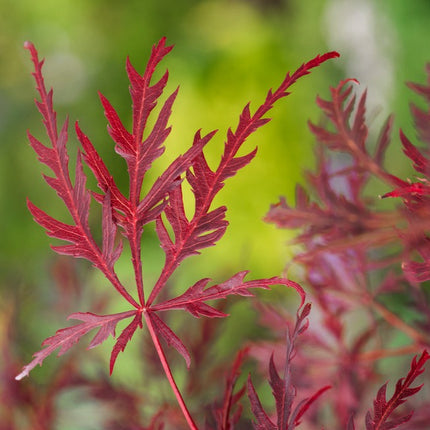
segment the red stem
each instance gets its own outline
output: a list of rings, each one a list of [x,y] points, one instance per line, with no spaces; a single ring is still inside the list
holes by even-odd
[[[157,353],[166,375],[180,407],[185,418],[191,430],[199,430],[195,423],[188,410],[181,394],[177,386],[171,371],[165,355],[161,345],[153,327],[151,319],[147,311],[145,309],[144,314],[145,320]]]
[[[140,303],[142,307],[145,306],[145,298],[144,294],[142,266],[141,256],[140,235],[137,229],[136,223],[133,223],[133,229],[131,233],[128,237],[129,242],[131,250],[132,258],[132,263],[134,270],[137,290]]]

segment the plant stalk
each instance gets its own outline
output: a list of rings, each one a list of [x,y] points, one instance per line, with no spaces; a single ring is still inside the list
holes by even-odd
[[[199,430],[195,423],[188,410],[183,398],[175,381],[170,368],[163,350],[153,326],[152,322],[147,310],[143,311],[145,319],[148,328],[157,353],[166,375],[180,407],[185,418],[191,430]]]

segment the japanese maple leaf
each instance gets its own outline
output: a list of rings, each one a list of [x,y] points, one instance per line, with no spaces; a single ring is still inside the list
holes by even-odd
[[[274,364],[273,355],[271,356],[269,366],[270,383],[276,406],[276,415],[277,419],[275,424],[263,408],[250,377],[248,379],[248,394],[251,404],[251,408],[256,420],[253,427],[259,430],[291,430],[297,427],[300,423],[302,417],[314,401],[322,394],[331,387],[327,386],[321,388],[310,397],[302,400],[295,405],[294,404],[297,393],[295,388],[291,380],[291,364],[294,357],[294,344],[298,336],[304,332],[308,327],[308,322],[307,318],[311,310],[311,306],[308,302],[297,316],[296,323],[292,332],[287,331],[287,345],[285,363],[285,371],[283,377],[281,378]]]
[[[89,260],[100,271],[130,307],[129,311],[108,315],[78,312],[69,316],[82,322],[59,331],[42,343],[45,348],[35,354],[33,359],[16,378],[21,379],[56,349],[62,354],[93,329],[98,330],[90,343],[89,348],[99,345],[111,335],[116,339],[110,358],[110,372],[112,373],[118,355],[133,337],[136,331],[146,325],[166,374],[190,428],[196,428],[173,378],[160,341],[162,339],[179,352],[190,366],[191,358],[185,345],[158,314],[163,311],[182,309],[197,317],[226,317],[206,302],[234,295],[251,296],[253,287],[266,289],[279,284],[294,288],[304,302],[304,292],[297,283],[280,277],[245,281],[246,272],[240,272],[224,282],[210,286],[208,277],[198,281],[183,293],[158,303],[154,303],[176,269],[184,259],[214,245],[223,235],[228,224],[225,218],[226,207],[213,207],[214,199],[227,180],[248,164],[256,154],[256,149],[243,156],[236,155],[248,137],[270,120],[264,116],[275,102],[289,94],[288,88],[313,68],[339,54],[332,52],[317,57],[301,66],[292,75],[288,73],[276,91],[270,90],[264,101],[252,115],[249,104],[241,112],[236,130],[229,129],[218,166],[213,171],[208,165],[203,150],[215,135],[214,131],[203,135],[198,130],[189,149],[174,160],[152,184],[146,194],[141,193],[152,163],[163,155],[171,128],[168,124],[178,90],[173,91],[162,104],[151,128],[148,121],[165,89],[168,79],[167,70],[158,81],[153,82],[153,75],[159,63],[172,49],[163,37],[153,48],[144,73],[138,73],[128,58],[126,64],[132,103],[132,125],[129,131],[107,98],[99,94],[109,124],[108,131],[115,144],[115,152],[126,161],[129,184],[128,194],[121,192],[108,168],[90,140],[76,122],[75,131],[81,146],[77,153],[74,181],[70,177],[68,148],[68,119],[59,127],[53,104],[53,91],[46,89],[42,72],[43,60],[39,61],[37,50],[28,42],[24,45],[30,52],[35,70],[33,74],[40,99],[36,104],[41,114],[49,144],[44,144],[29,133],[29,140],[40,161],[52,171],[52,176],[44,175],[45,180],[63,201],[71,216],[70,224],[57,220],[29,201],[28,206],[36,222],[45,228],[49,236],[62,240],[65,244],[53,246],[55,252]],[[141,243],[144,227],[154,220],[161,247],[165,253],[165,262],[158,279],[146,299],[142,269]],[[131,265],[135,278],[135,294],[120,280],[115,270],[115,264],[123,251],[122,241],[115,240],[119,230],[131,249]],[[91,197],[102,206],[102,240],[100,245],[95,239],[89,224],[89,216]],[[190,217],[185,214],[182,193],[184,181],[190,186],[195,200],[194,212]],[[83,163],[89,167],[97,182],[100,192],[91,192],[87,187]],[[115,331],[118,323],[126,319],[132,319],[116,338]]]
[[[369,411],[366,416],[366,430],[388,430],[393,429],[410,420],[413,414],[412,412],[407,414],[395,417],[391,417],[396,408],[403,404],[407,398],[412,396],[422,389],[422,385],[411,387],[417,377],[424,372],[424,365],[430,356],[425,349],[419,359],[415,356],[412,361],[410,369],[407,376],[398,380],[395,388],[395,392],[389,400],[386,399],[386,394],[387,382],[380,388],[374,401],[374,409],[373,414]]]

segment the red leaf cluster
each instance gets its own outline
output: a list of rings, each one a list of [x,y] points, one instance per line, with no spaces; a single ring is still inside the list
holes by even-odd
[[[100,94],[111,137],[115,144],[115,152],[126,161],[129,187],[127,196],[119,189],[113,176],[91,141],[76,122],[75,130],[80,146],[77,154],[74,182],[71,178],[68,151],[68,118],[59,126],[53,104],[53,91],[46,89],[42,72],[43,61],[39,60],[35,47],[27,41],[24,47],[30,51],[34,69],[34,75],[40,100],[36,101],[48,138],[48,145],[29,134],[29,140],[40,161],[52,171],[52,176],[44,176],[45,180],[63,201],[71,217],[71,223],[67,224],[49,215],[28,200],[28,207],[36,222],[46,229],[47,235],[67,243],[52,248],[58,253],[86,259],[93,264],[126,302],[131,310],[109,315],[99,315],[89,312],[72,313],[69,318],[82,321],[76,325],[61,329],[42,343],[43,348],[15,379],[22,379],[56,349],[61,356],[91,330],[98,330],[88,347],[92,348],[102,343],[111,335],[116,339],[110,358],[111,374],[119,353],[124,350],[139,328],[147,327],[164,370],[190,428],[196,427],[173,377],[160,340],[164,340],[181,354],[189,368],[191,357],[184,343],[158,314],[162,311],[184,309],[195,317],[224,317],[228,315],[206,302],[234,295],[251,296],[254,288],[268,289],[273,285],[283,285],[294,289],[300,294],[302,305],[306,296],[299,284],[281,277],[244,281],[247,271],[240,272],[224,282],[208,287],[209,278],[203,278],[177,297],[170,297],[166,287],[169,279],[184,259],[214,245],[223,235],[228,224],[225,218],[226,207],[213,207],[214,198],[224,186],[225,180],[234,175],[254,158],[256,149],[243,156],[237,156],[239,150],[250,135],[270,120],[265,116],[275,102],[289,94],[288,88],[313,68],[339,55],[333,52],[316,57],[287,76],[275,91],[270,90],[264,101],[252,115],[249,104],[241,112],[236,130],[229,129],[218,166],[213,171],[208,164],[202,149],[213,139],[215,131],[202,136],[199,130],[195,135],[192,145],[184,154],[177,157],[153,183],[143,196],[143,185],[152,163],[164,153],[166,140],[170,133],[169,118],[178,90],[169,95],[162,105],[150,129],[149,119],[163,94],[168,80],[168,71],[153,84],[153,75],[160,62],[172,49],[163,37],[153,48],[145,70],[141,75],[127,58],[126,68],[129,80],[132,105],[132,126],[130,132],[108,99]],[[141,243],[144,226],[155,221],[157,234],[165,256],[164,266],[148,297],[145,297],[142,267]],[[122,242],[117,239],[119,231],[128,243],[131,253],[131,266],[135,279],[135,292],[121,281],[115,270],[115,264],[123,252]],[[100,244],[94,237],[89,221],[91,197],[102,207],[102,239]],[[189,218],[184,211],[182,188],[186,183],[191,187],[195,202],[194,212]],[[88,166],[97,181],[99,192],[91,191],[87,188],[83,164]],[[115,332],[118,323],[127,319],[132,320],[117,337]]]
[[[429,112],[412,105],[412,112],[419,138],[427,146],[418,150],[400,129],[399,135],[404,154],[413,162],[413,166],[419,176],[416,182],[399,178],[388,170],[384,163],[385,153],[390,143],[394,117],[389,116],[376,139],[367,127],[365,115],[366,91],[357,99],[352,89],[359,82],[347,79],[331,90],[330,100],[316,99],[324,115],[324,126],[310,123],[310,129],[317,139],[317,166],[314,172],[307,172],[307,187],[297,186],[295,206],[289,205],[284,198],[270,208],[265,220],[281,228],[299,229],[294,242],[302,247],[287,268],[295,269],[294,262],[301,265],[309,291],[320,322],[306,333],[298,367],[300,387],[305,388],[311,385],[332,383],[333,387],[328,394],[330,404],[334,412],[330,428],[354,428],[354,416],[363,415],[367,407],[364,400],[381,377],[378,362],[381,358],[416,353],[430,346],[430,303],[427,287],[421,283],[430,279],[429,217],[430,213],[429,178]],[[386,384],[378,391],[373,415],[369,412],[366,419],[367,429],[393,428],[411,419],[412,413],[397,414],[396,408],[420,389],[410,389],[410,385],[421,372],[429,354],[424,350],[418,363],[414,358],[407,379],[398,381],[395,394],[388,402],[385,398]],[[390,205],[376,197],[375,187],[393,189],[381,197],[401,197],[403,205]],[[430,67],[428,85],[408,84],[412,89],[424,97],[430,107]],[[389,344],[400,331],[408,340],[395,348]],[[311,420],[318,429],[318,416],[313,416]]]
[[[141,425],[137,412],[138,394],[123,391],[121,397],[129,400],[131,427],[138,429],[162,429],[165,423],[180,429],[185,418],[188,428],[197,429],[174,378],[161,340],[179,352],[189,369],[194,358],[200,365],[208,355],[207,345],[216,333],[202,323],[201,344],[190,345],[171,329],[171,310],[183,310],[195,317],[224,318],[229,314],[214,301],[232,296],[253,297],[253,288],[266,289],[278,284],[295,289],[302,301],[294,323],[279,308],[256,304],[262,323],[280,338],[272,342],[250,342],[247,348],[240,350],[228,373],[223,369],[225,387],[221,399],[208,407],[212,415],[205,428],[229,430],[242,423],[242,402],[247,389],[255,429],[296,429],[304,420],[311,429],[321,428],[321,404],[329,405],[333,413],[328,428],[353,429],[360,418],[368,430],[402,428],[426,429],[430,418],[427,408],[418,408],[413,420],[411,409],[404,411],[405,403],[415,399],[422,385],[414,386],[429,357],[430,301],[425,281],[430,280],[430,242],[428,237],[430,208],[430,65],[427,85],[407,84],[427,101],[427,110],[411,105],[418,137],[425,147],[415,146],[401,130],[399,135],[404,154],[412,163],[417,179],[401,179],[388,170],[383,161],[391,140],[393,117],[389,116],[375,140],[366,123],[366,91],[357,99],[352,90],[359,82],[346,79],[330,90],[331,99],[316,98],[326,122],[308,124],[317,141],[317,170],[307,174],[308,190],[297,185],[295,207],[283,198],[271,208],[265,219],[281,228],[300,230],[294,242],[303,246],[288,267],[301,265],[310,293],[306,296],[301,285],[282,276],[246,281],[247,271],[238,272],[225,281],[213,285],[206,276],[175,295],[167,285],[183,260],[218,242],[227,228],[226,207],[214,207],[213,201],[228,180],[255,157],[257,149],[240,156],[236,155],[248,137],[270,120],[265,116],[277,100],[289,95],[289,86],[324,62],[339,55],[333,52],[318,56],[286,76],[277,89],[269,91],[263,103],[252,114],[249,103],[243,109],[236,128],[228,130],[218,166],[210,168],[203,150],[217,132],[196,132],[190,149],[176,158],[152,184],[147,184],[151,165],[163,155],[170,131],[169,120],[178,89],[161,101],[168,79],[168,71],[153,83],[158,65],[172,49],[163,38],[154,46],[144,72],[140,74],[127,58],[126,69],[130,83],[132,127],[128,129],[106,97],[99,94],[116,153],[127,163],[128,193],[124,194],[88,136],[76,122],[75,132],[79,142],[74,174],[70,172],[68,149],[69,120],[59,124],[53,105],[53,91],[46,89],[36,48],[29,42],[25,44],[32,57],[36,87],[40,100],[36,101],[48,139],[47,145],[29,133],[30,143],[40,161],[53,172],[43,178],[61,199],[71,216],[69,224],[58,220],[28,201],[29,210],[48,235],[65,243],[53,246],[55,252],[88,260],[125,301],[128,311],[105,315],[101,305],[93,312],[74,312],[68,317],[81,322],[59,330],[41,344],[44,348],[34,354],[33,359],[16,377],[19,381],[57,349],[62,356],[85,335],[95,330],[89,349],[99,345],[111,336],[116,339],[110,356],[110,372],[138,329],[147,328],[157,358],[179,404],[179,408],[157,408],[148,427]],[[141,247],[143,229],[152,222],[166,258],[158,277],[152,286],[145,285]],[[268,377],[275,403],[273,414],[265,408],[250,377],[240,385],[241,368],[248,356],[269,364]],[[385,378],[377,364],[383,358],[421,352],[421,356],[413,358],[408,375],[398,380],[393,395],[387,401]],[[64,385],[91,384],[75,368],[72,354],[65,373],[44,398],[49,406],[33,422],[52,423],[53,393]],[[133,289],[119,278],[114,266],[123,253],[123,239],[129,245],[135,284]],[[102,239],[96,240],[89,221],[91,199],[101,206]],[[3,374],[7,391],[0,390],[3,400],[25,403],[32,393],[14,393]],[[108,381],[93,387],[93,397],[109,401],[105,395],[119,392]],[[189,187],[194,197],[194,210],[190,216],[184,212],[183,187]],[[97,192],[88,188],[84,165],[92,172],[99,188]],[[391,347],[391,341],[399,331],[408,339],[404,345]],[[388,198],[401,198],[401,205],[387,207]],[[364,401],[376,392],[372,412]],[[188,391],[205,388],[205,384],[188,384]],[[382,187],[382,200],[375,198],[374,186]],[[122,320],[130,320],[117,336],[116,329]],[[118,404],[116,410],[124,417],[125,407]],[[305,297],[313,299],[313,315]],[[9,353],[5,358],[12,370],[12,358]],[[117,421],[111,421],[109,429],[119,426]],[[215,378],[219,379],[219,369],[214,369]],[[324,393],[324,403],[318,398]]]

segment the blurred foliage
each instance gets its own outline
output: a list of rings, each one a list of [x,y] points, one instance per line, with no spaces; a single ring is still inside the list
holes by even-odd
[[[342,55],[340,60],[326,64],[293,87],[292,95],[279,103],[271,113],[273,120],[248,141],[246,150],[259,146],[258,156],[243,172],[228,182],[218,203],[227,205],[230,228],[218,245],[186,263],[178,275],[179,289],[199,277],[208,276],[220,280],[239,270],[250,269],[252,277],[274,276],[281,272],[289,254],[286,244],[289,234],[263,223],[261,219],[281,194],[292,200],[295,183],[301,181],[303,169],[313,164],[313,138],[307,128],[307,119],[319,120],[314,100],[317,94],[327,96],[329,86],[335,86],[341,78],[355,77],[381,98],[372,102],[370,112],[382,120],[391,110],[398,114],[396,125],[412,131],[406,102],[412,94],[402,83],[406,80],[422,81],[425,61],[430,60],[428,51],[430,4],[427,0],[378,2],[374,0],[203,0],[127,0],[120,2],[116,0],[1,0],[0,9],[0,214],[2,232],[0,244],[0,292],[20,304],[17,312],[26,343],[16,348],[27,358],[40,342],[62,324],[47,312],[59,297],[50,293],[54,281],[49,270],[56,258],[48,246],[50,241],[40,227],[33,222],[25,204],[26,196],[49,213],[62,214],[64,209],[40,176],[41,168],[27,141],[27,129],[43,140],[44,136],[39,115],[33,103],[35,93],[28,54],[22,47],[24,40],[31,40],[46,60],[44,68],[47,85],[54,87],[54,102],[61,122],[69,114],[72,124],[76,119],[105,158],[122,188],[126,187],[125,167],[113,151],[97,91],[108,97],[126,122],[130,120],[130,103],[125,65],[127,54],[138,70],[143,70],[152,45],[163,36],[176,47],[163,64],[170,70],[169,93],[180,84],[180,93],[173,108],[172,127],[165,156],[154,165],[152,180],[168,165],[169,160],[190,146],[195,130],[220,129],[208,152],[214,163],[218,160],[227,128],[236,126],[239,114],[247,101],[254,110],[264,98],[268,89],[277,85],[285,74],[319,53],[337,49]],[[151,282],[164,258],[152,231],[148,231],[145,253],[149,261],[145,271]],[[73,154],[76,143],[71,126],[69,149]],[[82,263],[82,278],[91,283],[87,267]],[[358,63],[364,73],[354,71]],[[126,273],[127,267],[120,266],[118,271]],[[42,319],[41,327],[33,322]],[[121,370],[121,357],[116,370]],[[94,219],[94,229],[100,222]]]

